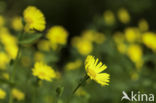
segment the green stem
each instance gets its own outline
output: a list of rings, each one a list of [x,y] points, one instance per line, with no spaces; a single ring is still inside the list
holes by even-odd
[[[71,96],[67,101],[67,103],[70,103],[70,100],[79,88],[89,79],[89,76],[86,74],[84,77],[76,87],[73,91]]]
[[[16,67],[19,59],[20,57],[20,48],[19,48],[16,58],[12,66],[11,71],[12,73],[10,75],[10,83],[13,83],[14,85],[14,80],[16,71]],[[11,91],[12,87],[11,85],[10,87],[9,99],[9,103],[13,103],[13,99]]]
[[[13,83],[14,85],[14,81],[16,72],[16,68],[18,61],[19,63],[21,50],[21,45],[19,45],[19,49],[18,50],[17,55],[13,63],[11,68],[10,79],[10,83]],[[9,100],[9,102],[7,103],[13,103],[13,99],[11,91],[12,91],[12,86],[10,86]],[[18,40],[20,40],[23,36],[24,33],[20,34],[22,35],[19,34],[18,36]]]
[[[87,74],[85,76],[77,86],[74,90],[72,94],[73,96],[77,90],[82,86],[89,77]]]

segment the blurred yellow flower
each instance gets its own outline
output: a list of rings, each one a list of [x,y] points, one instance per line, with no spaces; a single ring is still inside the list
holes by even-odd
[[[75,95],[76,94],[78,96],[88,96],[89,95],[84,89],[80,88],[76,91]]]
[[[36,62],[39,61],[44,61],[44,54],[38,51],[36,53],[35,51],[34,59]]]
[[[148,31],[149,27],[148,23],[145,19],[141,19],[138,24],[138,26],[140,30],[140,31],[144,32]]]
[[[17,55],[18,49],[17,41],[15,37],[14,36],[10,34],[9,30],[6,28],[1,28],[0,31],[0,40],[1,42],[4,46],[6,51],[12,59],[15,59]]]
[[[127,24],[130,20],[130,16],[128,12],[125,8],[120,8],[118,11],[118,17],[120,21],[121,22],[125,24]]]
[[[132,27],[128,27],[130,28],[126,28],[125,31],[125,37],[128,42],[132,43],[133,42],[137,42],[141,41],[141,34],[138,28]]]
[[[50,51],[50,41],[46,40],[40,40],[37,46],[38,46],[39,49],[45,51]]]
[[[13,45],[9,45],[5,47],[5,48],[7,52],[13,60],[14,59],[15,59],[17,55],[18,51],[18,46],[16,45],[11,44]]]
[[[21,91],[15,88],[14,89],[13,87],[12,92],[13,97],[19,101],[24,100],[25,96],[25,94]]]
[[[142,37],[142,41],[144,44],[145,45],[149,48],[151,48],[155,53],[156,51],[156,34],[152,32],[147,32],[143,34]]]
[[[104,20],[107,25],[113,25],[115,22],[115,17],[112,11],[108,10],[104,12]]]
[[[85,38],[83,39],[88,40],[92,42],[93,40],[94,42],[95,36],[95,31],[93,30],[86,30],[82,32],[82,38]]]
[[[110,75],[106,73],[101,73],[108,67],[106,65],[102,65],[102,62],[100,62],[98,63],[99,60],[98,59],[94,60],[96,59],[92,56],[91,55],[87,56],[87,57],[85,61],[85,69],[87,74],[90,78],[90,79],[95,81],[103,86],[105,85],[109,85],[108,82],[109,84]]]
[[[121,32],[115,32],[113,36],[113,38],[115,42],[115,43],[119,43],[124,42],[125,38],[124,34]]]
[[[80,38],[76,41],[75,42],[75,46],[78,51],[81,55],[87,55],[92,52],[93,49],[92,42],[89,41],[82,38]]]
[[[4,79],[9,80],[9,73],[3,73],[2,76]]]
[[[138,69],[142,67],[143,63],[142,58],[143,53],[142,49],[139,45],[135,44],[131,44],[128,48],[128,50],[127,54],[132,61],[133,62],[137,65],[136,66]]]
[[[66,70],[73,70],[77,69],[82,65],[82,61],[79,59],[75,60],[77,61],[67,63],[65,67]]]
[[[103,33],[97,32],[95,34],[95,42],[98,44],[102,44],[106,39],[105,35]]]
[[[46,36],[47,36],[47,37],[50,41],[52,48],[52,49],[56,50],[59,44],[60,45],[65,45],[67,41],[68,36],[68,32],[61,26],[54,26],[50,28]]]
[[[6,53],[1,51],[0,54],[0,69],[6,69],[7,64],[10,62],[10,59]]]
[[[0,87],[0,99],[5,99],[6,96],[6,92],[2,89]]]
[[[43,80],[52,81],[52,79],[56,78],[56,74],[54,70],[54,69],[47,65],[42,62],[36,62],[33,69],[32,68],[33,75],[38,77],[39,79]]]
[[[5,22],[5,21],[4,17],[0,15],[0,27],[4,26]]]
[[[87,30],[82,33],[82,38],[84,38],[86,40],[97,43],[98,44],[100,44],[104,42],[105,40],[105,35],[103,33],[97,32],[93,30]]]
[[[12,28],[17,31],[21,31],[23,29],[22,18],[17,16],[18,17],[14,17],[12,20]]]
[[[21,58],[21,62],[24,67],[26,67],[30,66],[31,62],[31,58],[28,56],[22,56]]]
[[[120,32],[116,32],[113,37],[114,40],[116,44],[117,48],[117,49],[121,54],[125,54],[127,51],[127,47],[125,43],[125,38],[124,34]]]
[[[139,77],[138,73],[134,72],[132,73],[131,74],[131,79],[135,81],[139,79]]]
[[[117,46],[118,51],[122,54],[125,54],[127,51],[127,47],[125,43],[118,43]]]
[[[43,14],[39,9],[34,6],[29,6],[24,10],[23,14],[24,16],[24,20],[26,24],[25,25],[25,30],[28,31],[34,30],[43,31],[45,28],[46,23],[45,18]]]

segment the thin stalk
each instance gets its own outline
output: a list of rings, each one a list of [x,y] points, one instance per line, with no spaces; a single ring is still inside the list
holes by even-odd
[[[19,49],[18,50],[17,55],[11,67],[10,79],[10,83],[13,83],[14,84],[15,75],[16,73],[16,69],[17,63],[18,63],[20,59],[21,49],[21,45],[19,45]],[[9,102],[7,103],[13,103],[13,99],[11,91],[12,90],[12,86],[10,86],[9,98]],[[19,34],[18,36],[18,40],[21,40],[23,36],[24,33],[20,34],[22,35]]]
[[[71,96],[70,99],[68,99],[67,103],[70,103],[70,100],[79,88],[89,79],[89,75],[88,77],[87,73],[84,77],[79,83],[73,91]]]
[[[84,84],[89,77],[87,74],[85,76],[77,86],[74,90],[72,94],[73,96],[77,90]]]

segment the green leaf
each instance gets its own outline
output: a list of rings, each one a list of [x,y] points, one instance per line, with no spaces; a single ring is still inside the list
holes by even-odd
[[[35,33],[33,34],[24,34],[24,38],[23,36],[22,40],[19,41],[19,44],[28,44],[33,42],[39,39],[42,35],[41,33],[37,33],[39,34]]]
[[[58,87],[56,90],[56,92],[59,97],[62,96],[64,89],[64,87]]]

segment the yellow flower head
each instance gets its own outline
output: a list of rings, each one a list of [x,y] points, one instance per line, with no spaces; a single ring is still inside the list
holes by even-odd
[[[151,48],[155,53],[156,49],[156,34],[152,32],[147,32],[143,34],[142,37],[142,41],[144,44],[145,45],[149,48]]]
[[[38,77],[39,79],[43,80],[52,81],[53,78],[56,78],[56,74],[54,70],[52,70],[54,69],[49,66],[41,62],[36,62],[34,68],[32,69],[33,75]]]
[[[27,31],[34,30],[34,29],[39,31],[43,31],[45,28],[46,23],[45,18],[43,14],[39,9],[34,6],[28,6],[24,11],[23,16],[24,14],[24,20],[26,24],[25,25],[25,30]]]
[[[10,58],[8,56],[5,52],[0,52],[0,69],[5,69],[7,64],[10,62]]]
[[[95,37],[94,39],[95,35],[95,31],[91,30],[85,30],[82,34],[82,38],[85,38],[83,39],[88,40],[92,42],[93,40],[94,42]]]
[[[141,37],[141,36],[140,32],[138,28],[130,27],[131,28],[126,28],[125,31],[125,37],[127,41],[131,43],[140,41]]]
[[[81,55],[87,55],[92,52],[93,49],[92,42],[84,39],[82,38],[80,38],[76,41],[76,45],[75,46],[78,51]]]
[[[25,94],[21,91],[15,88],[13,90],[12,88],[12,93],[13,97],[19,101],[24,100],[25,96]]]
[[[4,99],[6,96],[6,92],[2,89],[0,87],[0,99]]]
[[[108,84],[110,77],[110,75],[106,73],[101,73],[108,67],[106,65],[102,65],[102,62],[100,62],[98,63],[99,60],[98,59],[94,60],[96,59],[92,56],[91,55],[87,56],[87,57],[85,61],[85,69],[87,74],[90,78],[91,79],[95,81],[103,86],[106,85],[110,85]]]
[[[66,70],[73,70],[77,69],[82,65],[82,61],[78,59],[76,61],[67,63],[65,67]]]
[[[34,55],[34,59],[36,62],[39,61],[44,61],[44,54],[41,52],[37,51]]]
[[[67,41],[68,36],[68,32],[61,26],[53,26],[55,27],[51,27],[48,32],[46,36],[47,36],[47,37],[50,41],[53,49],[55,50],[56,49],[58,45],[65,45]]]
[[[113,25],[115,22],[115,17],[112,11],[108,10],[104,12],[104,20],[107,25]]]
[[[2,76],[4,79],[9,80],[9,73],[3,73]]]
[[[130,16],[128,12],[125,8],[120,8],[118,12],[118,17],[120,21],[121,22],[125,24],[127,24],[130,20]]]
[[[95,37],[95,42],[98,44],[100,44],[104,42],[106,38],[104,34],[99,32],[96,32]]]
[[[114,34],[113,38],[115,42],[115,43],[119,43],[124,42],[125,38],[123,33],[121,32],[118,32],[114,33]]]
[[[21,31],[23,29],[22,18],[20,17],[14,17],[12,21],[12,28],[17,31]]]
[[[104,34],[99,32],[97,32],[93,30],[87,30],[83,32],[82,35],[82,39],[83,37],[86,41],[87,40],[91,42],[94,42],[98,44],[100,44],[104,42],[105,38]]]
[[[40,50],[46,51],[50,51],[50,44],[49,40],[42,40],[40,41],[39,41],[38,45],[37,45]]]
[[[14,36],[10,34],[9,30],[6,28],[1,28],[0,33],[0,40],[4,46],[5,48],[5,49],[11,58],[14,59],[16,58],[18,50],[17,40]]]
[[[142,56],[143,54],[142,49],[139,45],[135,44],[133,44],[128,47],[128,52],[127,52],[129,57],[132,61],[133,62],[135,63],[137,68],[140,69],[138,68],[142,67],[143,61],[142,60]]]
[[[149,27],[148,23],[145,19],[141,19],[138,24],[139,29],[143,32],[148,31]]]
[[[76,92],[76,95],[79,96],[89,96],[89,95],[83,88],[79,88]]]

